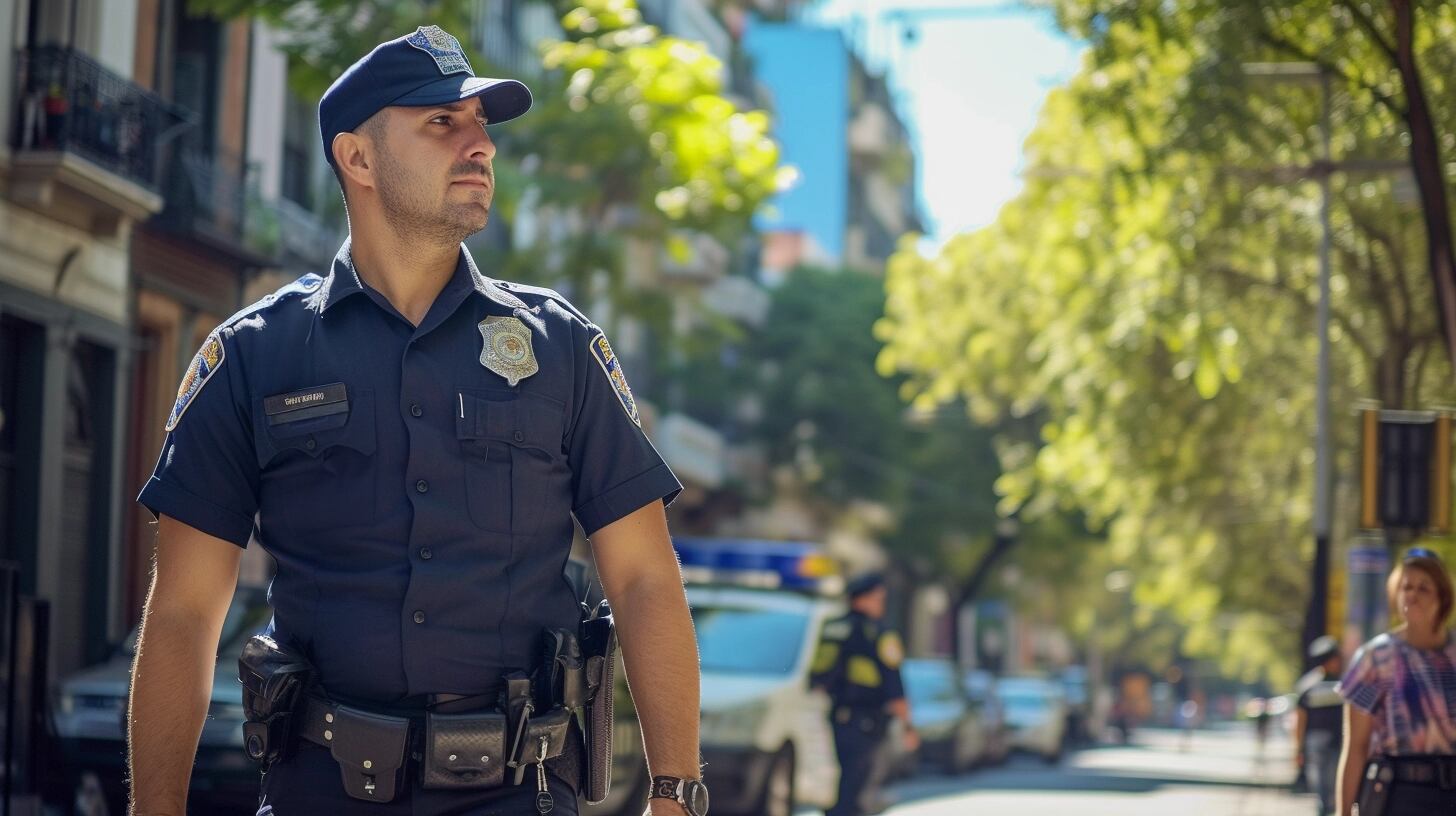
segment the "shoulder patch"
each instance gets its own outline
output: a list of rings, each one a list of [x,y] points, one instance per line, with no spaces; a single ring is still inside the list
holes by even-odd
[[[176,401],[164,428],[167,433],[174,431],[190,404],[205,385],[222,365],[225,358],[224,347],[217,333],[215,332],[208,336],[190,364],[180,384]]]
[[[641,422],[635,399],[621,367],[620,362],[612,350],[608,341],[603,333],[598,332],[589,343],[590,351],[606,375],[629,418],[640,428]]]
[[[898,634],[891,632],[886,632],[880,636],[877,649],[880,659],[887,667],[898,668],[904,659],[904,649]]]

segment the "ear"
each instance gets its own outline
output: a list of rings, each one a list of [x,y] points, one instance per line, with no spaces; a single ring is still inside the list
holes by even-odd
[[[343,176],[358,187],[373,188],[372,155],[373,146],[367,138],[352,132],[343,132],[336,135],[331,146],[335,165]]]

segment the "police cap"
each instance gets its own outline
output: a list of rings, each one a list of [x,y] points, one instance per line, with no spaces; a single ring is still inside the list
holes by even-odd
[[[523,115],[532,105],[530,90],[518,80],[476,77],[457,39],[437,26],[421,26],[414,32],[379,45],[347,69],[324,94],[319,104],[319,123],[325,157],[333,165],[332,144],[338,134],[352,131],[380,110],[389,106],[429,106],[480,97],[489,123],[503,122]]]
[[[1322,662],[1338,653],[1338,643],[1334,637],[1326,635],[1318,638],[1311,642],[1308,648],[1308,656],[1312,661]]]
[[[868,593],[885,585],[884,576],[878,573],[868,573],[857,577],[848,582],[846,589],[847,596],[852,599]]]

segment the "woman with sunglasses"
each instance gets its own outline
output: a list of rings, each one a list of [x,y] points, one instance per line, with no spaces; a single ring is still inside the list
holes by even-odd
[[[1357,651],[1338,688],[1344,700],[1344,746],[1339,767],[1338,813],[1342,816],[1425,816],[1429,814],[1456,814],[1456,644],[1446,623],[1453,607],[1453,583],[1439,557],[1428,549],[1411,548],[1387,580],[1387,595],[1393,617],[1402,624],[1368,641]]]

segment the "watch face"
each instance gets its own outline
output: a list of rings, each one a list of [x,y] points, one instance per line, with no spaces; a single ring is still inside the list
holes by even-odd
[[[686,783],[684,792],[685,804],[693,816],[706,816],[709,805],[709,795],[706,786],[699,781],[693,780]]]

